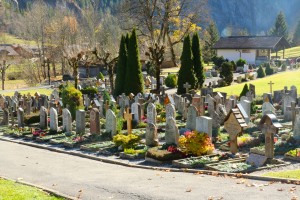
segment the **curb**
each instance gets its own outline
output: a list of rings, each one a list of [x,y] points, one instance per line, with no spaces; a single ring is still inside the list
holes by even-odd
[[[80,153],[64,151],[65,150],[54,149],[50,147],[43,146],[38,144],[34,144],[20,141],[16,141],[0,137],[1,142],[2,141],[14,143],[24,145],[47,150],[58,153],[61,153],[80,157],[98,161],[106,163],[119,165],[121,166],[145,169],[162,171],[171,172],[180,172],[189,173],[200,174],[217,176],[220,175],[226,177],[233,177],[242,178],[262,181],[277,182],[289,184],[293,184],[300,185],[300,180],[294,179],[277,178],[273,177],[264,177],[255,175],[238,173],[219,172],[219,171],[204,170],[188,169],[189,168],[182,169],[178,169],[163,167],[165,168],[159,167],[143,166],[141,165],[131,164],[100,157],[92,156]]]
[[[40,189],[43,191],[48,193],[56,197],[60,197],[64,198],[68,200],[76,200],[76,198],[62,193],[55,190],[54,190],[47,188],[46,188],[42,186],[30,183],[23,181],[11,179],[4,176],[0,175],[0,179],[8,180],[16,183],[21,183],[19,184],[30,186],[35,188]]]

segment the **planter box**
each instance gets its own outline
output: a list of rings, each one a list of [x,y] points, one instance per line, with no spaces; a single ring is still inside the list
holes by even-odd
[[[123,153],[125,152],[120,152],[119,154],[120,158],[126,159],[130,160],[139,159],[145,158],[145,153],[135,154],[134,155]]]
[[[295,162],[300,162],[300,157],[299,156],[293,157],[295,156],[290,156],[290,155],[286,153],[285,155],[284,153],[284,159],[288,160],[297,161]]]

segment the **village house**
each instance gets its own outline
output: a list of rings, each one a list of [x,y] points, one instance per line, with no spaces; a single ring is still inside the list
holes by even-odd
[[[271,54],[272,52],[276,52],[276,58],[278,51],[283,50],[283,59],[284,57],[284,50],[291,47],[287,40],[283,37],[259,36],[232,36],[230,37],[222,37],[213,47],[217,52],[218,57],[222,56],[230,61],[235,61],[241,58],[246,60],[248,64],[252,64],[259,65],[262,63],[270,61],[272,59]]]

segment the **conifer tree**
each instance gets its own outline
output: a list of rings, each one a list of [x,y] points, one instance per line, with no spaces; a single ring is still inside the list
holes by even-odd
[[[287,41],[288,39],[288,30],[284,14],[282,13],[284,12],[280,12],[277,17],[273,28],[271,30],[271,35],[274,36],[284,37]]]
[[[196,78],[194,73],[193,64],[191,46],[191,42],[190,37],[189,35],[185,37],[183,45],[183,49],[181,57],[181,66],[179,71],[178,80],[178,88],[177,92],[178,94],[182,94],[186,92],[186,88],[185,90],[184,85],[187,81],[190,84],[192,89],[195,88],[196,84]]]
[[[192,50],[193,58],[194,70],[196,75],[197,81],[197,86],[201,88],[202,88],[203,84],[205,80],[205,77],[203,71],[204,67],[203,69],[204,64],[203,62],[201,49],[200,46],[200,42],[199,38],[198,33],[196,33],[193,35],[192,44]]]
[[[249,85],[245,84],[241,93],[240,92],[239,100],[242,96],[246,96],[247,92],[249,91],[248,86]]]
[[[220,77],[224,79],[224,81],[226,84],[227,85],[231,85],[231,84],[233,80],[233,74],[232,70],[233,66],[232,66],[231,62],[224,62],[222,65],[221,69],[222,67],[222,69],[220,73]]]
[[[129,36],[128,50],[127,65],[126,69],[125,84],[125,92],[127,95],[131,93],[135,94],[144,92],[144,82],[141,67],[139,52],[137,36],[134,28],[130,37]]]
[[[293,45],[295,46],[299,46],[300,44],[300,20],[299,20],[296,27],[293,37]]]
[[[127,52],[126,37],[122,35],[122,36],[119,49],[119,56],[117,68],[115,83],[115,90],[114,95],[117,96],[122,94],[123,92],[124,94],[124,89],[126,73],[127,61]]]

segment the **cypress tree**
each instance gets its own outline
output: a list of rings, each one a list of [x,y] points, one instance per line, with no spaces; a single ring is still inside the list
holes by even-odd
[[[115,90],[114,95],[117,96],[123,93],[124,93],[124,89],[126,73],[127,57],[127,49],[126,40],[125,36],[122,35],[122,36],[119,49],[119,57],[117,67],[116,77],[115,84]]]
[[[184,85],[187,81],[190,84],[192,89],[195,88],[196,82],[196,80],[193,67],[192,53],[191,48],[191,42],[190,37],[189,35],[185,37],[183,45],[183,49],[181,57],[181,66],[179,71],[178,80],[178,88],[177,92],[178,94],[182,94],[186,92],[186,88],[185,90]]]
[[[144,82],[141,67],[139,52],[138,43],[137,37],[135,28],[132,32],[132,33],[129,39],[127,63],[125,81],[125,92],[127,95],[131,93],[135,94],[144,92]]]
[[[239,100],[242,96],[246,96],[247,92],[249,91],[248,86],[249,85],[245,84],[241,93],[240,92]]]
[[[232,66],[231,62],[224,62],[222,65],[222,69],[220,73],[220,77],[224,79],[224,80],[227,85],[231,85],[231,84],[233,80],[233,74],[232,70],[233,66]]]
[[[202,57],[202,53],[200,47],[200,42],[199,38],[198,33],[196,33],[193,35],[192,44],[192,50],[193,58],[194,70],[196,75],[197,81],[197,86],[201,88],[202,88],[203,84],[205,80],[205,77],[203,71],[203,67],[204,65]]]

